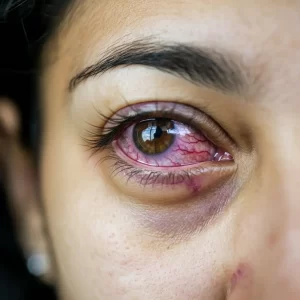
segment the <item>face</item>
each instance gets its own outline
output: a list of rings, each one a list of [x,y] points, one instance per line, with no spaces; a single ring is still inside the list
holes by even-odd
[[[209,1],[190,0],[140,1],[85,0],[77,3],[45,47],[41,87],[44,127],[42,136],[41,179],[42,198],[56,267],[56,282],[62,299],[166,299],[293,300],[300,298],[300,207],[299,198],[300,142],[298,137],[300,128],[299,80],[300,42],[300,2],[295,0]]]

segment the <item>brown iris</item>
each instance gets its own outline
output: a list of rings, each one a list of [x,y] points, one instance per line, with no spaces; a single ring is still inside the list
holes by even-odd
[[[174,140],[174,123],[168,119],[160,119],[152,119],[143,121],[135,125],[133,132],[133,137],[136,147],[145,154],[150,154],[154,155],[156,154],[160,154],[166,151],[172,144]]]

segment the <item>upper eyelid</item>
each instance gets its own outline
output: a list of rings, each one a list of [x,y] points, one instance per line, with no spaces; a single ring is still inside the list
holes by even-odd
[[[133,110],[135,114],[134,113],[134,117],[141,116],[141,117],[145,116],[150,113],[157,113],[161,112],[165,114],[158,117],[166,117],[171,116],[176,117],[180,119],[184,122],[191,123],[195,126],[196,121],[192,120],[201,118],[202,120],[197,121],[202,124],[205,123],[210,122],[217,126],[214,127],[219,131],[224,131],[228,137],[232,145],[233,145],[236,149],[237,145],[234,140],[228,132],[224,130],[222,126],[210,115],[202,110],[190,105],[186,104],[172,102],[156,101],[150,101],[146,102],[136,103],[124,108],[125,109],[132,109],[138,105],[142,107],[148,104],[155,104],[155,110],[143,111],[137,111]],[[183,117],[183,113],[182,111],[183,107],[189,110],[190,114]],[[111,117],[111,121],[118,113],[124,109],[120,109],[116,114]],[[176,108],[181,108],[181,112],[176,112]],[[167,109],[162,110],[162,105],[167,107]],[[191,120],[195,122],[188,122]]]

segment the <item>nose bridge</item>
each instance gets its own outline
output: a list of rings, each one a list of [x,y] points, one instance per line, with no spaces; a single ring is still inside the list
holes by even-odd
[[[272,221],[269,226],[270,234],[273,238],[270,251],[270,259],[264,260],[264,271],[262,300],[273,300],[280,299],[293,300],[300,299],[300,154],[300,138],[298,138],[300,130],[300,121],[290,118],[275,128],[274,133],[270,133],[272,146],[263,163],[264,165],[261,170],[261,175],[266,185],[261,189],[266,198],[266,204],[272,215]],[[269,174],[270,178],[263,178]]]
[[[273,151],[274,155],[272,164],[273,164],[278,182],[278,191],[282,198],[281,201],[283,201],[291,217],[296,216],[300,216],[300,203],[299,199],[300,183],[300,123],[298,119],[292,118],[283,119],[278,129],[274,135],[273,143],[274,143]],[[300,221],[300,217],[297,217],[297,222]],[[294,217],[289,220],[292,221]]]

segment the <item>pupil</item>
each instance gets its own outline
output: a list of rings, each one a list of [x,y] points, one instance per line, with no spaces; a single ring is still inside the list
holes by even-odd
[[[172,144],[175,138],[174,134],[170,133],[170,130],[174,129],[174,124],[171,120],[165,119],[151,119],[153,120],[148,120],[140,122],[141,123],[136,124],[133,130],[133,139],[136,146],[139,150],[145,154],[150,154],[154,155],[156,154],[160,154],[166,151]]]
[[[154,134],[154,138],[160,138],[162,136],[163,132],[164,131],[160,128],[162,127],[156,127],[156,132]]]

